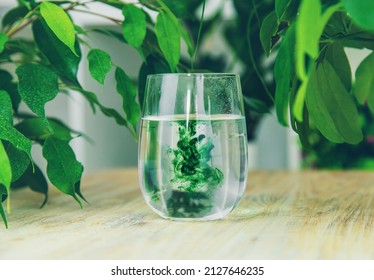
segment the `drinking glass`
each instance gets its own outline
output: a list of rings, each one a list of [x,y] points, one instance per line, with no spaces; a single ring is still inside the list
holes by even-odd
[[[147,78],[142,115],[139,148],[139,176],[142,192],[146,202],[154,211],[162,217],[177,220],[213,220],[222,218],[230,212],[238,203],[244,192],[246,184],[248,163],[247,154],[247,135],[242,96],[239,76],[234,74],[196,73],[192,74],[165,74],[149,75]]]

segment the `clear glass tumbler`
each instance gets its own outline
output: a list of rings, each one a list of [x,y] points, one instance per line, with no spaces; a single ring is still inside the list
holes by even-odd
[[[229,213],[237,205],[245,190],[247,174],[247,136],[242,96],[239,76],[234,74],[220,74],[197,73],[193,74],[167,74],[149,75],[147,79],[144,102],[139,145],[139,175],[143,196],[150,207],[162,217],[177,220],[209,220],[220,219]]]

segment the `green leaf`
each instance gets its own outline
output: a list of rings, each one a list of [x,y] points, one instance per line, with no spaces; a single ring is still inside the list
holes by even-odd
[[[291,1],[289,0],[275,0],[275,10],[278,20],[282,20],[281,19],[283,15],[286,11]]]
[[[78,40],[76,41],[75,48],[76,52],[79,56],[74,55],[70,49],[64,44],[60,41],[47,25],[43,19],[41,19],[34,22],[32,26],[33,34],[36,42],[39,48],[44,55],[48,60],[57,73],[63,81],[69,85],[80,86],[77,77],[78,69],[81,56],[81,53],[79,45]]]
[[[295,76],[292,82],[289,99],[290,99],[290,110],[294,105],[295,99],[300,83],[296,76]],[[289,111],[291,111],[289,115],[290,116],[290,120],[291,128],[297,133],[298,133],[297,124],[298,123],[296,119],[294,113],[293,115],[292,110]],[[304,106],[304,113],[306,109],[306,106]]]
[[[362,27],[362,28],[374,31],[374,1],[370,0],[359,0],[361,1],[353,0],[341,0],[344,5],[346,10],[356,24]]]
[[[21,178],[12,184],[12,188],[19,188],[28,186],[29,188],[35,192],[41,193],[45,196],[44,200],[41,205],[41,208],[45,205],[48,199],[48,185],[47,181],[39,167],[34,163],[34,172],[31,165],[30,164],[28,168]]]
[[[122,104],[123,109],[126,114],[126,120],[130,123],[133,130],[136,131],[136,126],[138,121],[140,117],[140,107],[136,100],[136,88],[131,80],[122,69],[117,67],[115,73],[115,77],[117,85],[116,87],[117,91],[121,96],[123,101],[123,106]]]
[[[320,32],[319,38],[322,34],[324,29],[325,29],[326,25],[329,21],[332,16],[342,8],[342,4],[338,2],[338,3],[332,5],[326,8],[323,12],[322,17],[321,15],[321,20],[319,23],[319,34]],[[333,2],[334,4],[334,1]]]
[[[102,84],[104,84],[105,79],[106,75],[110,72],[112,66],[111,59],[110,55],[104,51],[103,51],[99,49],[93,49],[88,53],[87,57],[89,65],[89,70],[92,77],[97,81]]]
[[[306,102],[311,118],[318,129],[328,140],[338,143],[345,142],[352,144],[356,144],[363,140],[363,135],[359,123],[359,117],[356,106],[353,100],[333,68],[329,62],[325,60],[320,64],[316,70],[313,70],[307,88]]]
[[[23,63],[27,62],[27,59],[31,60],[35,58],[35,56],[38,52],[33,41],[28,40],[23,38],[13,38],[7,42],[7,50],[5,54],[12,55],[16,54],[20,54]]]
[[[297,93],[293,109],[293,113],[298,121],[302,121],[303,115],[303,110],[307,86],[310,74],[310,70],[314,61],[319,56],[319,41],[326,24],[334,12],[336,12],[340,7],[340,3],[334,5],[329,7],[321,14],[322,7],[320,1],[320,0],[313,1],[303,0],[301,4],[298,18],[296,24],[296,64],[296,72],[302,83]],[[306,68],[305,64],[306,58],[310,58],[312,60]]]
[[[19,96],[16,83],[12,82],[13,78],[11,74],[9,72],[0,69],[0,89],[4,90],[8,93],[10,97],[12,102],[12,106],[14,111],[17,112],[21,101],[21,97]]]
[[[43,147],[43,155],[47,162],[47,173],[50,180],[52,184],[56,186],[59,190],[66,194],[71,195],[79,204],[82,208],[82,204],[76,194],[75,187],[76,183],[80,181],[83,171],[83,167],[81,163],[77,161],[75,155],[68,142],[57,139],[53,137],[50,137],[44,142]]]
[[[322,6],[320,0],[313,1],[303,0],[301,3],[299,11],[299,15],[296,22],[296,46],[295,50],[296,68],[296,73],[301,82],[301,84],[297,92],[293,106],[293,114],[300,123],[303,119],[304,103],[308,85],[310,72],[309,69],[311,69],[314,63],[313,60],[317,58],[319,51],[319,40],[321,36],[319,22],[321,19],[321,12]],[[312,60],[307,68],[305,64],[306,58],[311,58]]]
[[[81,181],[78,181],[75,185],[74,187],[75,189],[76,194],[81,198],[87,203],[88,203],[88,202],[81,192]]]
[[[32,140],[38,141],[42,140],[43,141],[48,138],[52,136],[60,140],[69,141],[73,138],[70,132],[69,128],[50,118],[47,119],[53,131],[50,131],[43,120],[39,118],[29,118],[22,121],[15,126],[15,128],[28,138]]]
[[[74,24],[75,31],[79,34],[81,34],[87,36],[89,35],[87,33],[81,26]]]
[[[19,6],[8,11],[4,16],[2,20],[2,26],[5,27],[9,25],[12,25],[19,20],[26,16],[26,14],[30,11],[24,6]]]
[[[166,12],[162,11],[158,14],[155,26],[155,30],[158,42],[161,49],[172,71],[175,71],[176,67],[179,62],[180,58],[180,28],[177,20],[173,14]]]
[[[277,15],[278,20],[279,24],[281,22],[293,22],[294,20],[298,14],[298,10],[300,3],[303,0],[275,0],[275,11]]]
[[[9,201],[10,187],[10,185],[12,178],[12,174],[10,162],[7,154],[3,146],[2,141],[0,141],[0,214],[3,220],[6,227],[7,228],[8,227],[7,222],[6,216],[3,208],[2,205],[3,200],[8,196],[8,201]],[[9,209],[9,202],[8,203],[8,211]]]
[[[373,52],[365,58],[361,63],[357,69],[355,75],[356,78],[354,87],[354,91],[356,98],[360,104],[364,104],[367,100],[369,108],[374,113],[374,71],[373,73],[374,65],[374,52]]]
[[[26,152],[20,150],[13,146],[10,142],[6,141],[3,141],[4,148],[9,158],[12,174],[12,182],[16,181],[17,180],[22,176],[30,164],[30,159]]]
[[[5,34],[0,32],[0,53],[2,53],[3,52],[5,48],[5,44],[7,43],[9,39],[7,35]]]
[[[297,73],[300,79],[304,80],[307,75],[305,67],[305,55],[308,55],[312,58],[317,58],[319,51],[319,39],[321,34],[320,32],[319,21],[321,17],[321,5],[320,0],[316,0],[312,1],[308,0],[303,0],[300,7],[299,11],[299,15],[296,24],[296,56],[297,68],[296,66]]]
[[[18,1],[19,5],[23,5],[23,6],[27,7],[28,10],[31,10],[32,8],[32,4],[35,4],[35,0],[18,0],[17,3]]]
[[[0,120],[2,124],[8,123],[7,124],[12,126],[13,124],[13,119],[12,106],[10,98],[7,92],[2,90],[0,90],[0,105],[1,103],[0,112]],[[0,130],[0,134],[2,131],[4,130]],[[4,125],[0,126],[3,127],[3,126]]]
[[[352,33],[352,28],[353,26],[352,21],[348,14],[344,11],[340,10],[333,14],[327,23],[323,32],[323,35],[329,38],[336,36],[338,34],[343,34]],[[342,36],[342,38],[339,38],[339,42],[345,38],[345,36]],[[347,37],[349,38],[353,35],[351,35]]]
[[[184,27],[182,23],[180,23],[180,32],[183,39],[187,47],[188,54],[192,57],[194,52],[194,50],[195,48],[191,38],[191,36],[188,30]]]
[[[181,18],[192,18],[196,15],[194,13],[198,7],[202,4],[203,0],[195,0],[181,1],[169,0],[155,1],[151,3],[149,0],[140,0],[139,2],[148,8],[155,11],[159,11],[161,7],[162,8],[168,7],[166,8],[173,13],[176,17]]]
[[[322,8],[320,0],[311,1],[307,0],[303,0],[301,3],[299,15],[296,24],[296,59],[297,65],[296,69],[300,79],[304,80],[306,75],[307,75],[305,67],[305,55],[308,55],[311,59],[316,59],[319,54],[319,40],[326,24],[334,12],[340,8],[340,3],[329,7],[321,15]]]
[[[11,74],[9,72],[2,69],[0,69],[0,88],[3,89],[4,89],[4,87],[8,84],[12,82],[13,78]]]
[[[369,49],[374,50],[374,33],[370,31],[367,31],[359,27],[353,23],[351,18],[345,11],[335,14],[343,14],[342,16],[334,21],[333,20],[337,16],[332,17],[331,24],[326,26],[332,25],[332,27],[339,26],[336,22],[340,23],[340,28],[339,32],[341,33],[347,32],[346,28],[349,27],[348,31],[350,35],[343,37],[338,40],[346,47],[361,49],[365,48]],[[338,32],[336,32],[331,35],[336,35]]]
[[[49,27],[60,41],[66,45],[77,57],[78,55],[75,49],[75,32],[74,25],[69,17],[63,9],[57,5],[49,2],[43,2],[40,6],[40,11],[42,16],[46,22]]]
[[[3,208],[2,203],[6,198],[7,196],[7,192],[5,188],[1,183],[0,185],[0,216],[1,216],[6,228],[8,228],[7,220],[5,212]]]
[[[123,36],[122,32],[119,32],[112,30],[104,28],[91,28],[87,30],[88,33],[93,32],[94,32],[105,35],[109,37],[117,40],[121,42],[122,43],[127,43],[127,42],[123,37]]]
[[[10,142],[18,149],[27,153],[27,155],[31,158],[30,150],[31,151],[32,142],[17,130],[13,127],[12,106],[10,98],[7,92],[0,90],[0,105],[1,103],[0,112],[0,139],[5,140]]]
[[[123,22],[122,27],[123,35],[126,41],[132,46],[137,49],[139,49],[143,42],[146,34],[146,16],[142,9],[139,8],[132,4],[128,4],[123,6],[122,10],[122,14],[123,14],[125,18]]]
[[[260,31],[260,37],[261,43],[266,55],[268,56],[270,54],[272,46],[272,37],[276,34],[278,27],[277,17],[275,11],[273,11],[267,15],[264,19],[261,26]]]
[[[337,143],[343,143],[344,139],[337,130],[326,104],[325,105],[325,100],[319,98],[316,91],[312,92],[315,90],[320,90],[318,83],[319,83],[316,72],[315,70],[312,74],[308,88],[308,92],[306,96],[306,105],[310,113],[310,117],[312,118],[313,122],[317,128],[322,134],[325,138],[332,142]]]
[[[312,148],[309,137],[310,133],[309,114],[309,113],[306,106],[304,107],[303,118],[303,122],[297,122],[295,119],[296,131],[298,133],[301,144],[302,144],[303,150],[310,151],[312,150]]]
[[[161,56],[163,56],[162,50],[160,49],[156,35],[154,31],[149,29],[147,29],[147,34],[142,46],[142,50],[144,54],[145,57],[147,58],[152,55],[158,54]]]
[[[56,74],[52,71],[44,66],[36,64],[23,64],[16,69],[16,73],[18,77],[19,81],[18,88],[19,93],[23,100],[32,111],[43,119],[50,129],[48,121],[45,115],[45,111],[44,107],[47,102],[53,100],[57,95],[59,90],[58,85],[58,79]]]
[[[10,161],[2,142],[1,140],[0,143],[0,185],[1,185],[5,186],[6,192],[5,194],[9,194],[11,181],[12,181],[12,174]]]
[[[280,47],[275,61],[274,70],[274,75],[276,86],[275,99],[276,111],[278,120],[282,125],[287,126],[288,124],[288,113],[290,94],[290,88],[293,70],[294,55],[295,35],[295,29],[293,24],[287,32],[282,42]]]
[[[335,42],[327,47],[325,57],[329,62],[341,80],[344,86],[346,87],[347,91],[350,91],[352,86],[352,76],[350,64],[346,54],[343,47],[339,42]]]
[[[80,92],[86,99],[90,103],[93,108],[95,108],[95,106],[99,107],[100,110],[105,116],[110,117],[114,119],[118,125],[124,126],[128,127],[130,132],[134,139],[135,140],[137,140],[137,136],[134,130],[130,128],[128,121],[121,116],[115,109],[104,107],[99,101],[96,95],[92,92],[87,91],[81,88],[74,88],[74,90],[76,90]]]
[[[162,1],[172,12],[176,17],[181,18],[190,18],[194,16],[193,12],[194,12],[199,5],[201,5],[202,1],[203,0],[192,0],[184,1],[166,0],[162,0]]]

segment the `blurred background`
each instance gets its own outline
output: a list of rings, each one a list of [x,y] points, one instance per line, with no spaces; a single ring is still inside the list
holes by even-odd
[[[313,150],[307,152],[302,150],[298,137],[291,128],[282,127],[277,121],[272,105],[271,97],[274,93],[274,85],[272,71],[274,56],[267,57],[264,53],[258,35],[259,31],[258,20],[254,19],[251,21],[249,40],[242,34],[246,33],[251,1],[245,0],[207,0],[200,47],[197,57],[196,68],[218,72],[233,72],[241,75],[243,92],[249,105],[246,113],[248,117],[247,123],[249,138],[250,169],[282,169],[295,170],[301,168],[329,168],[338,169],[349,168],[374,169],[374,135],[373,116],[364,107],[360,110],[362,125],[367,136],[363,142],[356,146],[330,144],[316,131],[310,135]],[[137,165],[137,145],[125,128],[117,126],[112,120],[99,114],[94,115],[88,105],[80,96],[73,92],[69,95],[61,95],[47,106],[46,110],[48,115],[60,118],[73,128],[84,133],[94,140],[88,141],[81,137],[73,140],[72,144],[78,158],[85,167],[86,174],[99,170]],[[136,79],[142,63],[141,58],[135,50],[117,41],[99,33],[91,33],[90,44],[108,52],[117,65],[122,66],[132,78]],[[83,87],[97,93],[105,105],[121,110],[121,101],[119,96],[107,92],[115,92],[114,72],[109,73],[104,87],[90,77],[87,65],[82,61],[79,72],[79,80]],[[121,29],[109,21],[87,14],[72,14],[76,22],[87,28],[105,28]],[[202,8],[199,1],[191,0],[191,6],[183,23],[191,30],[192,36],[196,36]],[[369,51],[347,49],[353,74],[361,61]],[[102,13],[123,19],[117,10],[98,4],[90,7]],[[0,0],[0,16],[15,4],[16,0]],[[267,15],[267,10],[274,4],[272,0],[264,0],[267,4],[261,6],[258,16],[263,17]],[[45,162],[38,147],[34,147],[33,154],[37,162]],[[187,58],[186,46],[182,51]],[[22,35],[31,37],[26,31]],[[88,52],[83,49],[83,56]]]

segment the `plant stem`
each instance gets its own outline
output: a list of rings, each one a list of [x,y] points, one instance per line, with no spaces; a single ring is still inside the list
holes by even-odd
[[[327,39],[320,40],[320,43],[333,43],[333,42],[338,40],[345,39],[353,37],[354,40],[359,39],[357,40],[362,40],[362,39],[371,41],[373,41],[368,38],[354,37],[361,34],[365,34],[367,32],[363,31],[357,31],[359,32],[350,33],[342,35],[335,36],[329,37],[325,38]]]
[[[181,63],[178,63],[178,66],[183,69],[187,71],[188,73],[190,69],[186,66]]]
[[[193,55],[191,59],[191,68],[193,71],[194,67],[194,64],[197,52],[199,46],[201,33],[202,29],[204,16],[205,10],[206,0],[203,1],[202,13],[201,15],[199,28],[198,33],[196,44],[196,46]]]
[[[31,20],[22,25],[17,28],[13,30],[11,31],[13,32],[8,32],[7,35],[9,38],[16,34],[17,33],[30,24],[34,22],[37,18],[35,18]]]
[[[36,17],[30,19],[29,21],[25,22],[25,20],[26,20],[36,12],[40,7],[40,5],[39,5],[36,7],[31,11],[26,14],[14,27],[9,30],[6,34],[9,38],[13,36],[20,31],[38,19],[42,17],[39,15]],[[76,2],[64,9],[66,11],[72,10],[77,6],[83,6],[87,4],[88,3],[97,2],[94,0],[91,1],[82,3],[80,2]]]
[[[122,21],[120,20],[115,19],[108,16],[90,11],[77,9],[72,9],[73,11],[89,14],[100,17],[107,19],[111,21],[112,21],[117,24],[121,24]]]
[[[256,18],[260,27],[261,24],[260,18],[259,16],[256,3],[255,4],[255,0],[252,0],[252,2],[253,10],[256,16]]]
[[[32,10],[27,13],[20,21],[11,28],[6,33],[7,36],[10,37],[26,26],[30,23],[30,21],[25,24],[23,24],[25,20],[32,16],[36,10],[40,7],[38,6]]]
[[[140,1],[136,3],[139,4],[140,4],[150,8],[150,9],[159,10],[159,7],[156,6],[151,3],[154,3],[158,1],[159,0],[150,0],[146,2],[144,1]]]

